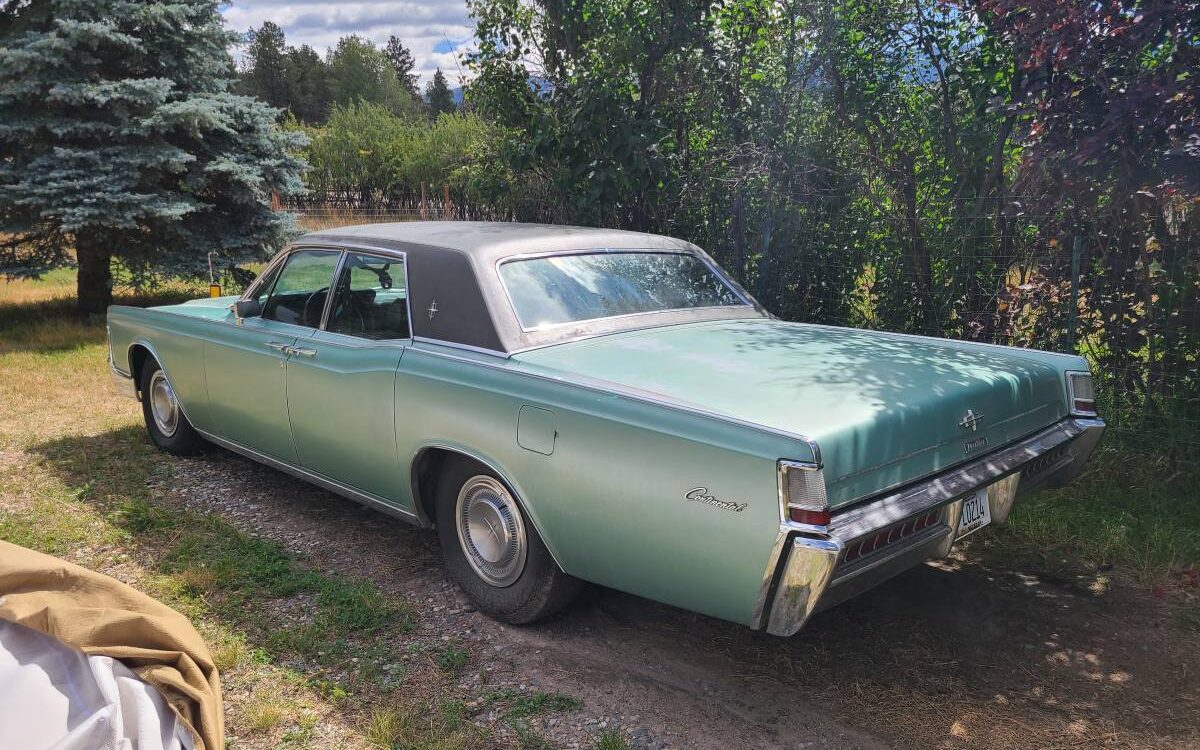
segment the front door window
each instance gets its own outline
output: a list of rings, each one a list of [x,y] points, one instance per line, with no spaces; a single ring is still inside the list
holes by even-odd
[[[263,319],[311,328],[319,328],[334,271],[339,261],[340,253],[336,251],[318,250],[302,250],[293,253],[287,260],[275,283],[262,314]]]

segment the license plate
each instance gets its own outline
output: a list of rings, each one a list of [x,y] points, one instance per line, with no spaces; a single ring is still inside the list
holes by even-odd
[[[973,495],[966,498],[963,502],[962,513],[958,525],[957,538],[960,539],[990,524],[991,519],[987,488],[979,488]]]

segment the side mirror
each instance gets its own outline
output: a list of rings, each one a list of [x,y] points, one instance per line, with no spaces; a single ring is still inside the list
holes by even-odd
[[[251,318],[260,316],[262,313],[262,306],[259,301],[251,299],[252,300],[238,300],[234,306],[234,311],[237,318]]]

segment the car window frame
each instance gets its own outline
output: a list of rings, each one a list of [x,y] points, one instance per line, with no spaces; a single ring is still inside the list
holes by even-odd
[[[332,297],[333,285],[337,278],[345,258],[345,252],[343,248],[331,247],[323,245],[309,245],[289,248],[286,252],[280,254],[279,267],[277,273],[271,268],[273,264],[268,264],[260,278],[266,277],[269,270],[274,273],[274,277],[271,281],[271,288],[262,307],[262,311],[259,317],[265,322],[296,328],[305,331],[324,331],[325,320],[329,310]],[[310,251],[338,254],[330,279],[329,290],[323,305],[319,325],[315,327],[298,323],[292,323],[272,318],[266,317],[267,306],[288,263],[295,254]],[[252,285],[242,298],[250,298],[256,290],[256,285]]]
[[[408,268],[407,254],[400,251],[381,251],[348,246],[339,248],[341,255],[333,276],[333,285],[322,314],[321,325],[318,330],[327,335],[342,337],[357,342],[381,344],[400,342],[410,342],[414,340]],[[405,293],[406,322],[410,331],[406,337],[375,339],[337,331],[331,331],[327,328],[334,298],[336,294],[336,286],[348,260],[350,254],[378,259],[395,263],[399,261],[403,268],[403,282]],[[318,249],[323,246],[304,246],[296,249]]]
[[[734,309],[745,306],[756,310],[754,303],[736,285],[731,284],[725,273],[702,255],[682,249],[628,248],[592,248],[528,253],[505,256],[495,261],[495,275],[515,322],[523,334],[537,333],[601,321],[625,319],[676,312],[687,312],[720,309]],[[506,264],[545,258],[581,255],[610,255],[614,254],[644,254],[689,256],[700,262],[707,269],[739,300],[738,304],[652,310],[568,321],[538,326],[526,326],[522,320],[514,300],[500,269]]]

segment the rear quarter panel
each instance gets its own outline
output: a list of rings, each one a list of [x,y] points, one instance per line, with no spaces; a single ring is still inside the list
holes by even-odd
[[[809,447],[798,441],[648,402],[523,373],[515,363],[481,355],[436,353],[429,347],[413,347],[404,354],[397,383],[399,455],[412,457],[428,445],[442,445],[474,453],[497,468],[522,499],[529,515],[563,570],[582,579],[746,625],[752,621],[780,524],[775,462],[781,458],[812,460]],[[520,447],[516,433],[521,406],[533,406],[553,411],[554,447],[550,455]],[[741,513],[686,499],[687,493],[700,487],[719,500],[746,505]]]

